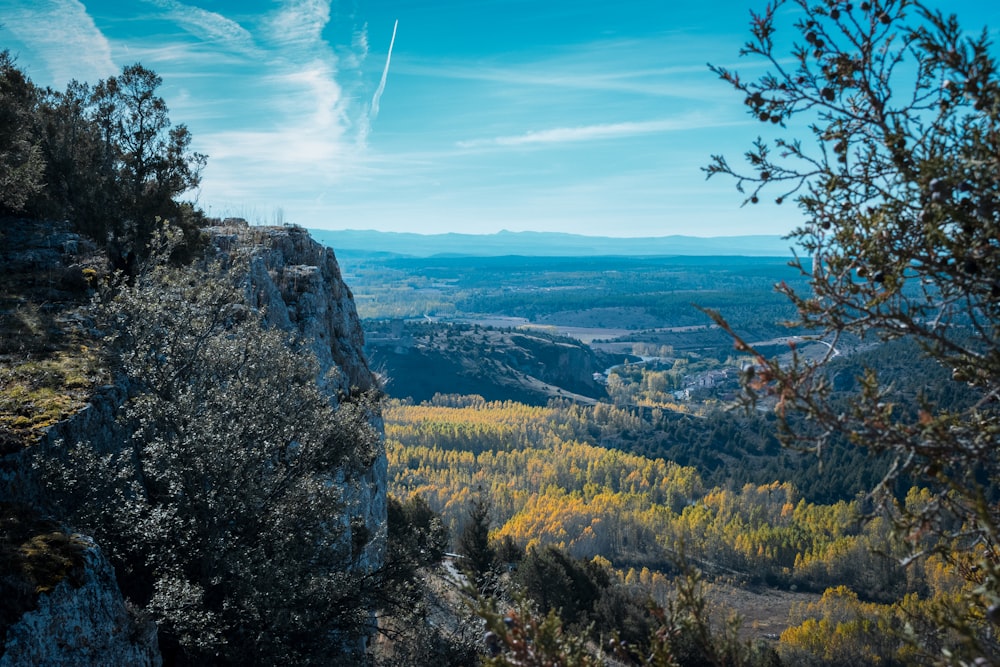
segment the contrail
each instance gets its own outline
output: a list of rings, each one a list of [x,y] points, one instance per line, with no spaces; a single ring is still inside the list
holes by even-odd
[[[378,113],[380,100],[385,88],[388,74],[392,51],[396,35],[396,31],[398,26],[398,18],[394,24],[393,31],[388,51],[385,65],[379,85],[373,96],[370,112],[370,119],[374,120]]]

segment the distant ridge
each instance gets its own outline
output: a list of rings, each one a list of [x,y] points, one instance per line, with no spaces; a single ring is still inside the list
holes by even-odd
[[[368,253],[388,253],[418,257],[441,255],[474,256],[500,256],[511,255],[534,256],[709,256],[728,255],[790,257],[792,244],[780,236],[762,235],[699,237],[678,235],[635,238],[601,237],[555,232],[517,232],[503,231],[492,234],[464,234],[460,233],[426,234],[375,231],[371,230],[326,230],[314,229],[309,231],[317,241],[338,251],[360,251]]]

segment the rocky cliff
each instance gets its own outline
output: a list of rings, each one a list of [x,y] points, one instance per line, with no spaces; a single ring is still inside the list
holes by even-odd
[[[312,240],[306,231],[296,227],[253,228],[238,222],[210,229],[210,248],[222,254],[238,252],[250,261],[246,288],[250,303],[261,308],[270,324],[293,333],[313,351],[321,369],[317,382],[335,400],[377,387],[363,352],[363,335],[349,288],[343,283],[335,254]],[[122,600],[112,569],[97,546],[78,536],[82,543],[78,562],[49,586],[38,586],[33,595],[24,593],[36,583],[19,580],[17,572],[3,572],[3,586],[17,588],[25,612],[18,619],[0,615],[0,665],[158,664],[160,659],[155,646],[155,630],[138,621]],[[66,402],[55,422],[19,432],[10,425],[21,423],[11,414],[0,420],[0,433],[3,437],[0,496],[5,511],[19,512],[6,507],[6,501],[15,500],[27,507],[44,504],[32,479],[30,451],[54,450],[75,442],[89,442],[103,452],[119,449],[127,437],[115,415],[130,392],[126,382],[106,378],[83,399]],[[30,286],[36,281],[69,280],[70,295],[59,311],[80,330],[87,329],[86,306],[87,278],[78,261],[82,239],[60,232],[54,245],[52,225],[36,226],[25,221],[10,221],[0,229],[0,255],[19,268],[14,282],[4,283],[3,322],[19,322],[23,310],[35,307]],[[364,544],[355,556],[353,567],[370,572],[383,562],[385,550],[387,464],[384,452],[365,470],[337,473],[349,511],[339,518],[351,543]],[[0,371],[5,400],[19,393],[9,390],[21,367],[31,362],[33,333],[5,328]],[[88,347],[75,338],[72,345],[64,344],[69,332],[57,316],[46,320],[45,340],[58,340],[59,355]],[[24,544],[6,544],[2,557],[22,570],[26,567]],[[12,536],[4,525],[3,541]],[[12,399],[1,405],[5,410],[14,404]],[[13,287],[17,286],[18,296],[10,299]]]
[[[276,327],[295,332],[309,344],[321,366],[321,380],[332,393],[345,393],[373,388],[375,381],[363,352],[364,336],[356,311],[351,291],[344,282],[333,250],[316,243],[305,229],[293,226],[275,227],[246,227],[234,221],[227,226],[210,228],[213,243],[219,252],[228,253],[235,249],[243,250],[250,255],[250,282],[247,287],[251,301],[266,312],[268,320]]]
[[[251,255],[248,290],[251,301],[263,310],[272,325],[295,333],[309,345],[320,366],[318,381],[331,396],[342,396],[376,388],[377,380],[369,368],[364,352],[364,335],[350,289],[343,281],[334,251],[317,243],[304,228],[292,226],[251,228],[233,221],[229,226],[211,229],[214,242],[220,252],[227,252],[226,248],[242,248]],[[359,567],[373,569],[383,562],[386,542],[386,520],[387,462],[384,451],[363,475],[353,479],[341,477],[350,511],[343,517],[348,534],[362,526],[372,538],[368,541],[358,559]]]

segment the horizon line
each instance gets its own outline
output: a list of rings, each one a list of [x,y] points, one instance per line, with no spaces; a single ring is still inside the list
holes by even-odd
[[[707,236],[702,236],[691,234],[677,234],[626,236],[618,236],[587,234],[575,232],[540,230],[524,230],[514,231],[506,229],[490,232],[459,232],[455,231],[437,232],[422,232],[351,228],[333,229],[310,227],[309,231],[332,233],[360,233],[406,235],[427,237],[444,236],[460,236],[483,237],[498,236],[504,234],[512,235],[523,234],[544,234],[596,239],[633,240],[680,238],[705,239],[760,238],[778,239],[785,240],[789,237],[783,234],[726,234]]]

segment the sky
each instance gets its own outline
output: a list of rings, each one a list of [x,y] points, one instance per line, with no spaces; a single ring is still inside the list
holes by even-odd
[[[293,223],[317,229],[370,229],[418,233],[524,231],[554,231],[603,236],[786,234],[801,222],[795,206],[766,203],[744,207],[731,179],[706,179],[701,169],[719,152],[736,163],[761,129],[746,113],[741,98],[706,67],[709,62],[753,74],[755,65],[738,59],[739,47],[747,40],[750,9],[761,10],[764,1],[570,0],[129,0],[0,0],[0,49],[8,49],[36,84],[62,90],[71,79],[93,83],[137,62],[159,73],[172,122],[191,129],[194,149],[210,156],[198,190],[185,194],[212,216],[245,218],[256,224]],[[1000,33],[1000,4],[994,0],[954,0],[937,3],[975,33],[988,26],[995,40]]]

